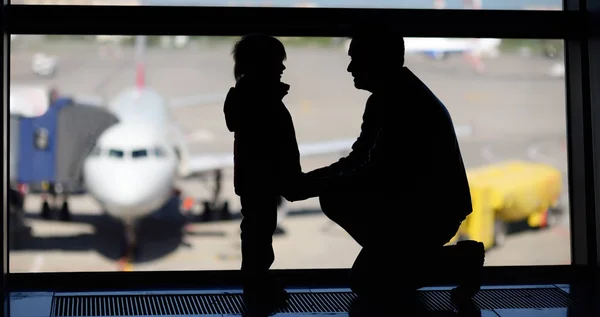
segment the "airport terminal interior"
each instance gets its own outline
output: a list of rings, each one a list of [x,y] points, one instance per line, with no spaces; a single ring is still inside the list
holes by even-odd
[[[263,33],[278,37],[286,49],[282,81],[291,86],[283,100],[293,119],[303,172],[330,165],[349,154],[360,131],[369,92],[357,89],[348,68],[352,26],[384,21],[404,35],[405,65],[436,95],[450,113],[467,174],[473,209],[447,245],[470,239],[483,243],[485,254],[481,290],[467,303],[458,304],[452,295],[457,285],[456,273],[448,263],[435,263],[436,279],[409,298],[400,292],[402,281],[379,280],[386,309],[363,312],[358,296],[350,289],[349,272],[362,247],[343,229],[323,213],[318,197],[294,202],[278,199],[272,274],[284,284],[291,298],[271,316],[378,316],[559,317],[600,316],[600,194],[600,137],[600,0],[272,0],[268,1],[184,0],[76,0],[4,1],[0,19],[3,30],[2,94],[4,126],[4,178],[2,266],[3,317],[248,316],[241,285],[240,199],[233,189],[233,133],[228,130],[223,110],[226,94],[235,83],[232,49],[242,34]],[[364,218],[378,226],[396,218],[389,213],[428,212],[427,201],[416,211],[405,210],[406,196],[399,192],[393,206],[364,209]],[[404,251],[411,241],[390,241],[384,264],[410,278],[415,272],[403,272],[411,260]],[[432,202],[440,200],[436,180],[430,180]],[[422,224],[404,222],[393,230],[416,229]],[[416,140],[423,132],[417,128],[405,137]],[[412,155],[399,139],[398,153]]]

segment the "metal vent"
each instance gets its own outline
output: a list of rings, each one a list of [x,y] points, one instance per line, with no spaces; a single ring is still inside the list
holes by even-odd
[[[499,309],[530,309],[553,308],[572,307],[573,303],[567,293],[558,288],[524,288],[522,289],[482,289],[475,297],[475,301],[480,309],[490,310]],[[450,303],[450,291],[424,291],[420,293],[421,300],[426,303],[429,309],[435,311],[446,311],[454,309]]]
[[[56,295],[53,300],[52,317],[107,316],[145,316],[231,314],[239,314],[246,313],[241,294],[186,294],[170,295],[115,295],[93,296],[64,296]],[[493,289],[481,290],[475,298],[477,305],[482,309],[529,308],[543,308],[570,307],[572,303],[567,294],[558,288],[534,288],[530,289]],[[308,292],[304,293],[291,293],[288,307],[278,312],[283,313],[338,313],[347,312],[350,303],[356,296],[350,292],[331,292],[315,293]],[[445,311],[452,310],[449,291],[421,291],[421,298],[432,311]]]

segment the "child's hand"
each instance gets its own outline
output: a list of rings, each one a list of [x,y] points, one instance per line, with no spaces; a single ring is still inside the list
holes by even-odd
[[[308,176],[308,178],[305,174],[297,179],[292,186],[281,195],[286,199],[291,202],[305,200],[309,198],[315,197],[319,195],[318,191],[315,191],[313,178]]]

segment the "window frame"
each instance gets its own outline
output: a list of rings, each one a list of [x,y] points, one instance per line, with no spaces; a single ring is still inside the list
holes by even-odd
[[[592,125],[600,119],[600,92],[592,91],[590,87],[600,87],[600,42],[598,38],[600,27],[591,17],[598,17],[600,0],[564,0],[564,11],[549,11],[379,9],[198,7],[10,5],[6,7],[9,34],[15,34],[194,35],[236,36],[251,32],[263,32],[278,36],[323,36],[346,37],[350,35],[352,21],[391,21],[408,36],[423,37],[472,37],[564,39],[566,49],[566,99],[571,230],[571,265],[490,267],[484,267],[484,283],[491,284],[567,283],[586,280],[599,268],[600,218],[595,203],[600,197],[595,185],[600,179],[600,168],[595,168],[595,152],[600,151],[600,124]],[[161,272],[120,272],[8,273],[8,281],[10,290],[53,289],[66,290],[164,288],[191,288],[239,284],[239,271],[165,271]],[[345,285],[348,269],[273,270],[284,281],[298,285]],[[4,50],[10,52],[10,43],[5,35]],[[3,240],[3,256],[7,257],[6,239]],[[9,78],[4,78],[3,87],[6,92]],[[439,285],[452,283],[448,280],[440,280]],[[10,71],[10,64],[4,64],[6,70]],[[7,171],[5,166],[3,172],[5,181]],[[110,17],[110,23],[106,23],[106,17]],[[4,263],[5,272],[9,264]],[[3,115],[7,117],[6,106]]]
[[[592,34],[587,40],[587,55],[589,59],[588,75],[589,95],[589,106],[592,110],[593,145],[594,155],[594,184],[600,183],[600,164],[598,154],[600,150],[600,36],[597,34]],[[589,213],[588,221],[591,222],[591,230],[590,239],[594,245],[587,247],[588,253],[593,258],[588,262],[594,269],[591,279],[596,286],[600,281],[600,209],[596,205],[594,210]],[[589,14],[587,22],[590,29],[595,30],[600,30],[600,0],[586,0],[585,4]],[[595,188],[594,197],[596,204],[600,204],[600,185]],[[591,88],[596,87],[596,89]]]
[[[2,252],[2,257],[0,261],[2,268],[2,277],[0,281],[0,289],[4,297],[0,299],[5,307],[9,305],[4,305],[8,300],[8,255],[9,251],[8,232],[8,191],[7,186],[2,186],[3,203],[2,224],[0,231],[2,235],[2,242],[1,246]],[[5,23],[1,22],[3,36],[0,42],[0,50],[2,53],[2,61],[0,65],[0,83],[3,87],[0,91],[0,95],[3,105],[8,104],[8,88],[9,58],[9,40],[10,35],[6,32]],[[9,124],[9,112],[6,106],[2,106],[3,129],[2,138],[4,157],[8,156],[7,149],[9,137],[8,138]],[[2,175],[4,184],[9,184],[8,169],[9,164],[7,158],[3,162]],[[5,0],[0,8],[0,21],[7,21],[7,16],[5,8],[6,0]],[[2,312],[7,313],[8,308],[5,308]]]

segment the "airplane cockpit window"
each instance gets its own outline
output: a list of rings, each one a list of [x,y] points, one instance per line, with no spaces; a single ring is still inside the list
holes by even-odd
[[[166,157],[166,153],[164,149],[160,147],[156,147],[154,150],[156,156],[160,158],[161,157]]]
[[[109,156],[112,157],[119,158],[123,158],[124,154],[124,150],[110,149],[108,153]]]
[[[132,157],[134,158],[138,158],[147,157],[148,155],[148,151],[145,149],[139,149],[141,150],[136,150],[132,151]]]

